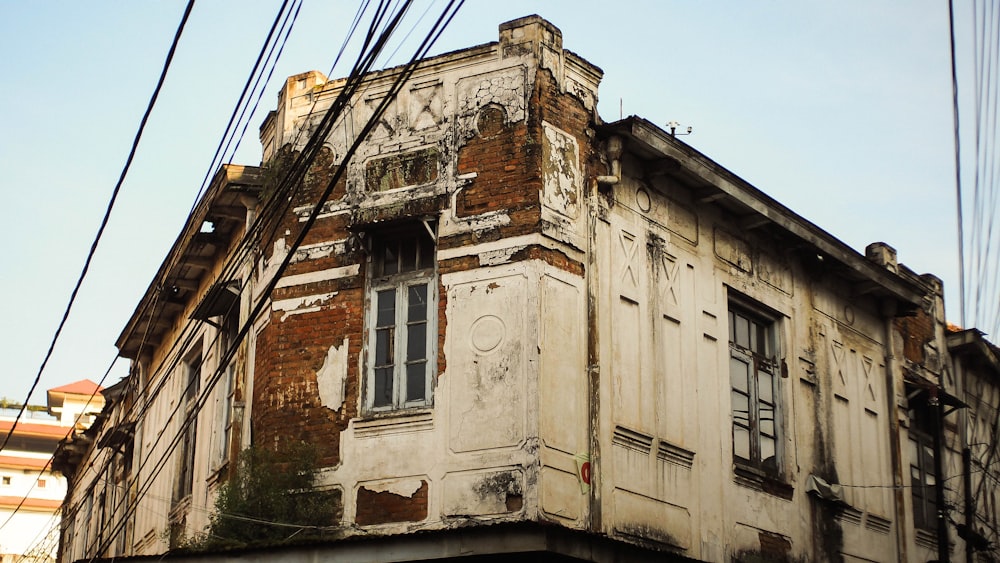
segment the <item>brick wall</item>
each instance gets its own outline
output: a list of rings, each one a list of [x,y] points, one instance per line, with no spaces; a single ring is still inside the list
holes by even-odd
[[[356,372],[364,334],[364,262],[362,253],[356,250],[340,255],[332,252],[327,256],[291,263],[284,275],[289,276],[356,264],[362,265],[358,275],[275,289],[271,301],[335,293],[333,298],[320,303],[317,311],[292,314],[281,310],[271,312],[269,322],[259,336],[256,353],[252,424],[255,443],[268,445],[288,441],[306,441],[316,446],[320,466],[334,466],[340,462],[340,435],[356,412],[359,389],[356,373],[347,378],[345,399],[340,409],[335,411],[323,405],[318,391],[317,374],[323,366],[330,348],[348,341],[348,364]],[[332,155],[325,149],[307,174],[288,212],[273,222],[272,236],[260,246],[272,261],[281,257],[272,257],[274,239],[283,238],[289,246],[303,226],[291,209],[315,202],[333,176]],[[306,245],[345,239],[349,235],[346,217],[335,216],[318,219],[304,241]],[[345,181],[340,179],[334,193],[343,198]]]
[[[276,289],[271,297],[273,301],[332,294],[328,299],[310,304],[318,309],[307,312],[275,310],[258,338],[253,403],[254,442],[264,444],[301,439],[316,445],[322,466],[333,466],[350,460],[340,460],[340,438],[351,418],[356,417],[363,378],[366,258],[362,243],[343,251],[293,263],[283,275],[287,276],[355,265],[359,268],[355,276]],[[490,107],[478,122],[481,133],[457,149],[458,174],[476,172],[478,176],[457,195],[457,214],[462,217],[501,210],[510,216],[510,223],[486,233],[462,234],[439,240],[440,250],[539,231],[540,227],[541,155],[542,123],[543,119],[575,136],[580,147],[585,178],[592,178],[598,162],[588,139],[592,116],[575,97],[561,93],[548,71],[540,71],[537,77],[527,120],[510,126]],[[287,212],[273,221],[272,236],[261,243],[262,252],[273,260],[273,241],[283,237],[289,246],[303,226],[291,209],[314,204],[336,170],[330,152],[324,152],[305,178]],[[425,519],[428,483],[424,484],[411,498],[360,489],[357,500],[359,524]],[[332,346],[341,346],[345,338],[349,341],[345,400],[338,411],[322,405],[316,378]],[[319,219],[304,240],[306,245],[342,241],[357,234],[349,213]],[[441,212],[451,203],[447,197],[414,201],[372,212],[361,220],[388,220]],[[511,261],[540,260],[559,268],[582,276],[584,265],[559,251],[531,245],[513,255]],[[447,324],[447,294],[444,285],[438,285],[438,373],[443,374],[447,364],[444,347]],[[466,256],[438,264],[440,274],[481,267],[476,258]],[[334,200],[350,197],[342,178],[334,193]],[[454,149],[444,147],[426,154],[454,154]]]
[[[428,510],[428,493],[429,487],[427,481],[422,481],[419,489],[409,497],[386,491],[376,492],[363,487],[358,490],[355,522],[360,525],[371,525],[398,522],[407,522],[420,521],[427,518]]]
[[[916,311],[914,316],[894,319],[894,325],[902,340],[904,349],[904,357],[907,361],[917,364],[921,364],[925,361],[924,346],[934,340],[935,328],[934,319],[921,308]]]

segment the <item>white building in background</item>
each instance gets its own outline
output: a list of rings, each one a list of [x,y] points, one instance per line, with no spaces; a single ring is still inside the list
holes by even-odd
[[[88,380],[82,380],[47,391],[47,406],[28,407],[17,421],[20,406],[0,409],[0,435],[5,437],[17,420],[14,431],[0,455],[0,563],[11,563],[15,561],[55,561],[59,524],[59,511],[67,489],[66,478],[50,469],[50,461],[60,441],[75,430],[84,430],[92,422],[93,416],[103,408],[104,402],[97,384]]]

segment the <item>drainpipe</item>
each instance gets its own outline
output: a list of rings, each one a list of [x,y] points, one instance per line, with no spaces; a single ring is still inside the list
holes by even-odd
[[[974,561],[973,534],[975,530],[975,514],[973,503],[973,497],[971,479],[971,450],[967,438],[963,440],[962,461],[963,467],[964,521],[966,526],[967,532],[965,539],[965,559],[967,563],[971,563]]]
[[[905,530],[902,524],[905,520],[902,458],[900,442],[900,429],[898,409],[896,402],[896,375],[899,369],[898,362],[895,355],[896,345],[896,336],[893,324],[897,311],[897,302],[888,299],[881,302],[881,311],[884,320],[885,336],[886,383],[890,434],[890,453],[893,475],[894,489],[893,494],[895,510],[897,554],[898,561],[907,561],[907,546]]]
[[[600,534],[602,526],[602,513],[600,487],[602,483],[600,441],[601,428],[600,419],[600,368],[598,304],[600,300],[600,284],[596,253],[599,219],[596,207],[600,204],[595,194],[590,196],[587,257],[585,270],[587,293],[586,313],[587,319],[587,350],[588,434],[589,489],[588,528],[590,532]]]
[[[597,209],[599,203],[596,192],[590,195],[587,256],[585,273],[587,292],[587,345],[588,391],[588,443],[589,478],[589,531],[600,534],[603,524],[601,498],[602,476],[601,443],[600,342],[599,334],[600,324],[599,320],[600,286],[599,271],[597,255],[599,215]],[[606,153],[611,163],[611,175],[596,176],[597,188],[618,184],[621,179],[621,158],[623,143],[619,136],[611,136],[607,142]]]
[[[600,367],[599,308],[601,289],[597,254],[599,225],[600,219],[597,210],[599,203],[596,192],[590,195],[587,259],[585,275],[587,291],[587,351],[589,414],[588,429],[590,475],[589,492],[589,530],[594,533],[601,533],[603,525],[601,492],[602,484],[601,466],[601,397],[600,388],[601,380]],[[607,140],[606,154],[610,162],[611,174],[595,176],[598,189],[615,185],[621,182],[621,158],[623,151],[623,142],[620,136],[612,136]]]
[[[623,144],[622,139],[618,136],[611,136],[607,142],[607,154],[611,164],[611,175],[596,176],[596,180],[599,186],[608,186],[618,184],[621,180],[621,157],[623,150]]]

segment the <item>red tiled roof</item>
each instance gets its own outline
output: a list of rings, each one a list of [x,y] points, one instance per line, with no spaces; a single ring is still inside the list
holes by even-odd
[[[95,390],[99,392],[103,390],[98,384],[88,379],[85,379],[47,390],[51,393],[53,392],[69,394],[89,395],[94,394]]]

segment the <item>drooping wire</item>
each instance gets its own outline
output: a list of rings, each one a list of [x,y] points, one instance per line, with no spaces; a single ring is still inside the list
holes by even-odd
[[[203,408],[206,400],[221,376],[224,368],[231,360],[236,351],[238,343],[242,341],[250,327],[259,316],[263,307],[280,278],[282,272],[288,265],[295,254],[295,250],[303,239],[305,234],[318,215],[323,203],[329,196],[345,168],[341,166],[317,205],[313,208],[312,221],[307,221],[300,231],[300,236],[287,253],[281,267],[272,276],[267,288],[262,292],[257,304],[224,356],[220,359],[218,368],[200,395],[196,406],[192,409],[165,453],[160,459],[164,459],[172,453],[185,429]],[[386,95],[344,159],[348,161],[377,122],[381,114],[416,67],[416,61],[425,56],[427,51],[453,17],[458,8],[456,7],[446,18],[443,13],[435,27],[436,31],[429,34],[411,63],[400,75],[392,91]],[[357,77],[353,88],[345,88],[327,113],[327,117],[337,117],[361,85],[363,73]],[[383,48],[388,36],[386,32],[398,26],[403,10],[383,29],[382,39],[375,44],[378,48],[372,51],[377,51]],[[329,119],[314,133],[313,140],[319,139],[319,147],[329,133],[335,119]],[[160,464],[146,482],[146,486],[139,493],[140,498],[156,479],[157,475],[164,465]],[[294,166],[298,174],[304,173],[304,165]],[[367,57],[365,66],[370,67],[374,57]],[[310,151],[303,150],[300,157]],[[291,173],[286,178],[293,177],[297,174]],[[136,507],[138,503],[134,502],[131,507]],[[301,164],[309,165],[308,161]],[[140,468],[136,473],[142,473]],[[99,554],[104,549],[98,549]],[[455,4],[454,0],[449,6]],[[339,111],[333,111],[339,107]]]
[[[222,139],[219,144],[213,157],[209,170],[211,171],[215,166],[220,153],[225,154],[225,149],[222,148],[224,142],[227,150],[233,138],[231,131],[235,115],[242,109],[240,116],[240,121],[247,110],[244,103],[248,90],[252,92],[257,89],[257,85],[260,84],[260,74],[257,72],[266,51],[268,55],[266,59],[270,60],[271,56],[274,52],[274,43],[268,51],[268,44],[272,44],[271,40],[277,27],[279,22],[283,21],[282,28],[284,30],[287,23],[291,20],[291,25],[288,26],[281,44],[283,49],[284,43],[287,39],[298,13],[298,9],[301,8],[301,1],[299,1],[294,14],[286,9],[290,0],[285,0],[276,16],[252,71],[247,80],[238,102],[235,106],[228,125]],[[127,160],[126,168],[123,172],[112,198],[112,204],[109,204],[108,214],[110,209],[119,190],[128,168],[135,154],[139,139],[149,116],[154,103],[163,84],[167,70],[177,46],[180,35],[193,7],[194,2],[191,0],[188,6],[174,39],[174,42],[168,54],[159,82],[140,125],[140,128],[133,143],[132,150]],[[21,501],[4,523],[0,525],[0,529],[6,526],[10,520],[19,510],[30,495],[31,491],[29,490],[25,497]],[[109,375],[118,358],[117,355],[97,385],[101,387]],[[271,72],[273,72],[274,66],[280,56],[281,51],[279,48],[278,55],[274,60],[271,67]],[[101,229],[101,232],[108,221],[108,215],[106,214]],[[208,179],[208,176],[203,182],[202,190],[199,190],[199,198]],[[87,260],[88,266],[94,250],[92,246],[91,253]],[[254,86],[251,90],[249,87],[252,81]],[[8,435],[8,440],[13,430],[12,426],[11,431]],[[43,472],[47,469],[48,465],[41,471]],[[259,91],[263,93],[263,86]],[[66,317],[64,316],[63,323],[65,323]],[[257,101],[261,98],[258,94]],[[91,400],[95,397],[92,393]],[[283,12],[285,16],[283,20],[282,16]],[[97,241],[94,244],[96,248]],[[79,281],[77,287],[79,290]],[[63,327],[61,323],[60,330]],[[35,387],[33,385],[32,393]],[[76,291],[73,292],[75,297]],[[98,237],[100,239],[100,231]],[[289,19],[289,14],[292,14]],[[48,463],[51,463],[51,458]],[[243,131],[245,132],[245,126]]]
[[[965,267],[963,203],[961,175],[961,158],[960,143],[958,83],[956,57],[954,10],[954,0],[949,0],[949,16],[952,92],[955,162],[957,213],[958,242],[959,248],[958,256],[959,264],[960,317],[963,329],[966,325]]]
[[[157,83],[132,143],[130,151],[112,194],[97,232],[63,314],[35,378],[24,402],[13,424],[0,445],[0,451],[4,450],[33,394],[36,389],[70,314],[82,284],[85,279],[99,243],[109,221],[110,216],[136,153],[140,140],[164,82],[183,31],[194,5],[194,0],[189,0],[176,31]]]
[[[49,470],[53,461],[53,457],[50,457],[39,472],[32,485],[17,505],[0,526],[0,530],[6,527],[31,496],[31,493],[34,489],[34,483],[37,483],[37,479],[43,476],[45,472]],[[103,374],[104,375],[91,394],[86,404],[90,406],[104,382],[117,362],[118,358],[117,354]],[[84,416],[88,413],[84,410],[77,415],[72,426],[67,428],[67,435],[71,434],[78,425]]]
[[[296,21],[302,6],[301,0],[296,7],[294,13],[291,18],[291,22],[278,49],[275,59],[275,64],[272,64],[263,85],[259,90],[253,105],[248,115],[254,116],[265,91],[267,83],[269,84],[274,72],[277,67],[276,63],[280,58],[283,52],[289,36]],[[232,151],[224,162],[231,163],[244,137],[250,122],[249,118],[243,122],[243,125]]]
[[[224,133],[208,166],[200,188],[195,197],[189,213],[193,211],[221,162],[230,161],[226,156],[232,143],[236,140],[236,146],[232,152],[236,151],[246,129],[245,124],[238,138],[234,135],[235,130],[244,119],[248,105],[247,100],[257,91],[262,76],[261,67],[270,65],[272,73],[280,57],[280,55],[296,21],[302,0],[297,0],[298,4],[294,11],[286,10],[292,0],[283,0],[266,37],[237,102],[234,106]],[[272,62],[271,58],[278,43],[271,41],[277,30],[279,35],[284,34],[278,54]],[[256,99],[259,100],[272,74],[268,73],[267,77]]]
[[[998,108],[1000,65],[1000,7],[994,2],[973,2],[970,21],[972,41],[972,116],[966,121],[972,129],[973,153],[967,160],[972,167],[970,176],[971,190],[966,190],[960,184],[959,235],[960,290],[962,295],[963,326],[976,326],[988,334],[1000,333],[1000,227],[997,215],[1000,204],[1000,170],[997,137],[1000,114]],[[971,223],[964,223],[966,209],[971,212]],[[953,67],[958,65],[953,59]]]

